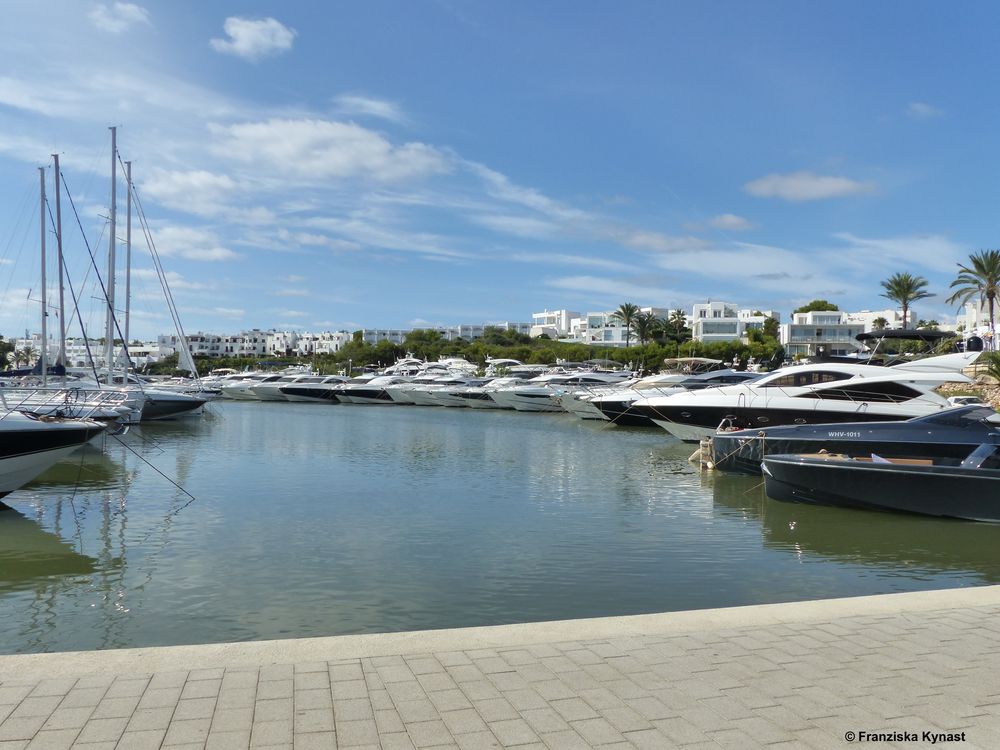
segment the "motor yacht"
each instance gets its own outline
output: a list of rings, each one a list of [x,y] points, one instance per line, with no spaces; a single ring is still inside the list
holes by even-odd
[[[5,496],[33,479],[58,461],[107,430],[109,424],[91,419],[77,419],[60,417],[40,416],[33,413],[13,410],[0,413],[0,497]]]
[[[317,376],[303,376],[289,383],[280,386],[280,391],[288,401],[299,402],[322,402],[331,404],[339,403],[336,394],[336,388],[350,380],[346,377],[334,375],[328,376]]]
[[[942,355],[888,367],[830,362],[782,368],[749,383],[676,393],[672,395],[641,399],[630,408],[685,442],[696,442],[713,435],[719,427],[742,429],[787,424],[813,424],[852,421],[880,421],[901,420],[934,412],[950,406],[945,398],[933,391],[944,382],[971,382],[961,371],[975,360],[979,352]]]
[[[630,407],[641,399],[666,396],[684,391],[750,382],[761,378],[762,374],[728,369],[722,369],[697,373],[670,373],[651,376],[614,388],[607,388],[575,398],[576,394],[561,397],[563,408],[581,418],[606,420],[618,426],[655,426],[648,416],[636,412]]]
[[[631,373],[623,372],[604,372],[552,373],[532,378],[519,384],[490,390],[491,398],[503,407],[513,408],[519,411],[550,412],[564,411],[556,398],[567,390],[588,386],[597,386],[623,382]]]
[[[355,379],[336,388],[334,392],[339,400],[345,403],[362,404],[378,404],[382,405],[393,404],[393,400],[387,391],[387,386],[408,381],[407,377],[395,375],[379,375],[366,379]]]
[[[917,459],[962,459],[982,443],[1000,439],[1000,414],[988,406],[980,404],[954,407],[902,421],[788,425],[718,432],[711,438],[711,461],[715,469],[733,473],[760,474],[762,459],[771,454],[812,454],[824,451],[854,456],[876,454]]]

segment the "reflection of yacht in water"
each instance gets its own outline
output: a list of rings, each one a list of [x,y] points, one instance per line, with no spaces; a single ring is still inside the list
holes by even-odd
[[[26,492],[58,489],[96,491],[116,488],[120,486],[125,470],[124,464],[110,455],[106,450],[87,444],[70,456],[58,462],[45,471],[23,488]]]
[[[0,594],[25,588],[33,582],[63,575],[88,575],[96,572],[96,560],[75,551],[73,545],[61,539],[57,534],[46,531],[36,522],[13,510],[4,510],[0,515]]]
[[[929,576],[966,574],[988,583],[1000,583],[1000,548],[996,543],[996,527],[991,524],[963,523],[945,519],[884,513],[860,513],[847,509],[784,503],[765,498],[759,477],[719,475],[704,479],[712,484],[714,505],[718,514],[760,523],[764,547],[787,552],[806,559],[830,560],[849,565],[875,567],[880,577],[922,579]]]

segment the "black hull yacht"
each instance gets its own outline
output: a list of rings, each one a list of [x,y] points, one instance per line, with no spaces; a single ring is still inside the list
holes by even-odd
[[[790,425],[718,432],[711,439],[711,459],[715,469],[732,473],[761,474],[761,461],[771,454],[811,454],[823,451],[854,456],[875,454],[914,459],[947,459],[961,461],[980,444],[1000,438],[1000,414],[983,404],[956,407],[903,421],[883,422],[853,422],[813,425]]]
[[[89,419],[75,419],[39,416],[35,414],[13,411],[0,415],[0,497],[3,497],[29,482],[48,468],[106,430],[108,424]]]
[[[946,459],[913,459],[878,456],[859,458],[830,454],[778,454],[765,457],[762,464],[766,494],[776,500],[874,510],[893,511],[977,521],[1000,522],[1000,443],[983,443],[962,460]]]

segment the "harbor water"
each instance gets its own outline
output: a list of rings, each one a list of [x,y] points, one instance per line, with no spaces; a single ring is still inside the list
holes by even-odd
[[[622,429],[565,415],[425,407],[216,402],[204,417],[147,425],[79,452],[4,500],[12,509],[0,511],[0,653],[19,653],[268,639],[485,625],[679,610],[1000,583],[1000,528],[991,525],[777,503],[764,497],[760,478],[712,475],[687,462],[693,446],[676,442],[660,429]]]

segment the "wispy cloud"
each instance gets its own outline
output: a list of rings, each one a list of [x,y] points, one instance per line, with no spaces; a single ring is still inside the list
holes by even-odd
[[[612,271],[623,272],[635,271],[634,266],[610,260],[585,256],[544,252],[535,254],[529,253],[516,253],[503,256],[503,260],[525,263],[560,265],[565,265],[582,268],[598,268]]]
[[[406,122],[406,118],[398,104],[385,100],[358,94],[343,94],[334,98],[335,110],[340,114],[351,116],[368,116],[382,119],[396,123]]]
[[[712,228],[728,231],[745,231],[753,228],[753,223],[743,217],[729,213],[725,213],[716,216],[710,219],[708,223]]]
[[[270,293],[272,296],[283,297],[307,297],[311,296],[310,292],[306,289],[294,288],[285,288],[276,290]]]
[[[228,39],[213,38],[209,41],[212,48],[221,53],[233,55],[255,63],[265,57],[281,54],[291,49],[297,32],[273,18],[253,19],[238,17],[230,17],[225,20],[223,27]]]
[[[217,140],[212,147],[214,154],[275,174],[317,180],[360,178],[385,183],[421,178],[449,171],[449,161],[442,152],[426,144],[415,142],[394,145],[383,135],[355,124],[319,119],[271,119],[266,121],[224,125],[211,125],[210,130]]]
[[[236,260],[243,257],[223,246],[216,234],[208,230],[178,226],[164,226],[154,230],[153,235],[157,251],[161,256],[175,256],[190,260],[201,261],[225,261]]]
[[[844,232],[835,234],[836,239],[846,243],[846,247],[837,249],[840,256],[853,262],[859,267],[864,268],[878,267],[896,270],[896,266],[923,268],[944,273],[954,273],[956,269],[956,262],[967,256],[967,248],[942,235],[919,235],[879,238],[867,238],[859,237],[851,233]]]
[[[906,114],[912,118],[917,119],[928,119],[942,116],[944,111],[928,103],[915,101],[909,103],[906,110]]]
[[[874,192],[876,186],[872,183],[854,180],[846,177],[817,175],[807,171],[785,174],[770,174],[744,184],[744,190],[755,197],[778,198],[793,202],[801,202],[868,194]]]
[[[88,14],[88,18],[95,27],[102,31],[113,34],[120,34],[136,25],[152,26],[148,11],[144,8],[136,4],[120,2],[116,2],[112,5],[100,4],[95,5]]]

